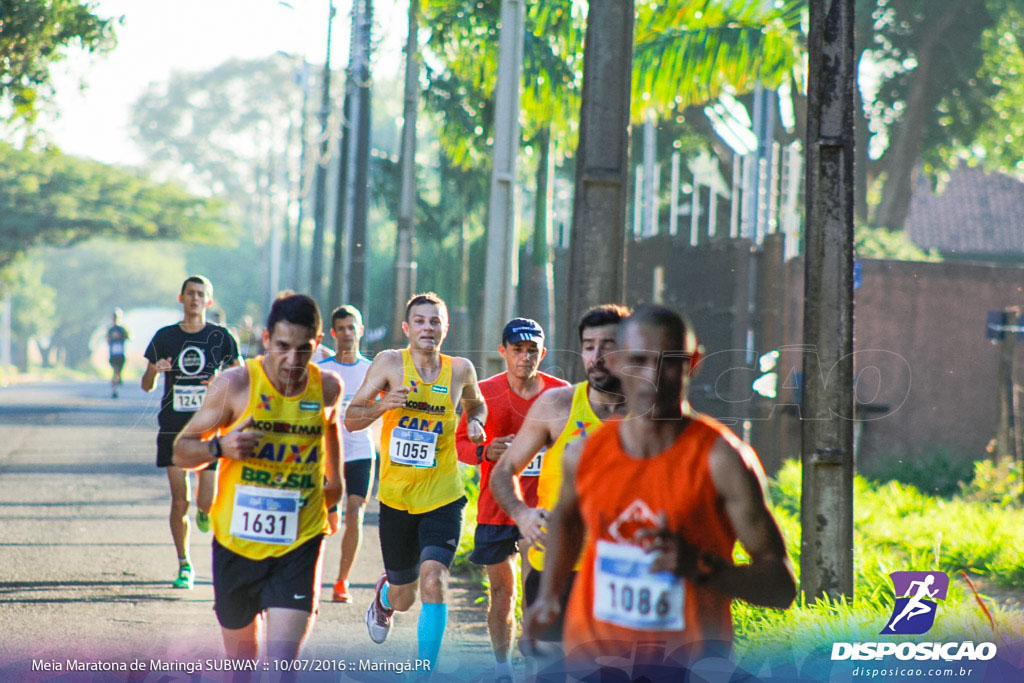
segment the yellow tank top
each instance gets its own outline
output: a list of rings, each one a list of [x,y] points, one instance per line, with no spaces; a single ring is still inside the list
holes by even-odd
[[[254,451],[255,455],[242,461],[222,458],[218,468],[218,489],[211,511],[215,537],[221,545],[247,558],[256,560],[283,555],[328,529],[323,493],[326,419],[320,370],[315,364],[310,364],[307,385],[302,395],[285,397],[275,389],[263,370],[260,357],[246,361],[250,386],[248,406],[240,418],[224,431],[229,431],[253,416],[256,429],[265,435]]]
[[[403,385],[410,388],[405,407],[386,411],[382,416],[379,500],[390,507],[414,514],[422,514],[456,501],[464,495],[458,467],[454,436],[458,420],[451,399],[452,383],[452,364],[450,356],[441,355],[441,371],[433,383],[424,383],[414,364],[409,349],[402,349]]]
[[[552,446],[548,448],[543,459],[538,479],[538,507],[551,511],[557,503],[563,478],[562,457],[565,449],[569,444],[586,437],[603,423],[595,414],[588,400],[588,382],[584,381],[575,385],[571,405],[570,413],[565,426]],[[532,546],[528,550],[529,563],[537,570],[543,570],[544,551]]]

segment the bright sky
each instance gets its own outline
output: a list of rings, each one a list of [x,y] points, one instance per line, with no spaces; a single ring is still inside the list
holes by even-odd
[[[280,50],[320,64],[324,60],[329,0],[182,0],[98,0],[95,11],[102,16],[124,16],[124,24],[117,29],[118,47],[105,58],[76,54],[54,69],[59,118],[48,117],[41,122],[56,144],[66,152],[112,163],[142,163],[142,155],[129,138],[129,107],[151,82],[165,80],[174,70],[193,71],[206,70],[232,58],[259,58]],[[375,27],[377,75],[384,78],[400,70],[402,45],[405,36],[407,3],[403,0],[375,0]],[[347,58],[351,0],[335,0],[335,16],[332,40],[332,63],[335,69],[342,68]]]

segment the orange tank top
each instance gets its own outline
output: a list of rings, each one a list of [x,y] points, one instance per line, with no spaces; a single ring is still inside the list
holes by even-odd
[[[665,512],[670,530],[681,532],[693,546],[731,561],[736,537],[715,489],[708,466],[708,452],[719,436],[734,442],[736,436],[717,421],[701,416],[695,418],[670,448],[651,458],[635,459],[623,451],[618,437],[619,419],[609,421],[587,439],[578,462],[576,482],[580,510],[587,534],[582,561],[567,609],[565,625],[565,651],[572,659],[593,661],[599,655],[630,655],[636,642],[663,644],[666,654],[676,653],[688,657],[700,652],[703,640],[732,641],[730,598],[665,573],[652,574],[647,570],[651,559],[637,543],[636,534],[640,529],[656,528],[660,514]]]

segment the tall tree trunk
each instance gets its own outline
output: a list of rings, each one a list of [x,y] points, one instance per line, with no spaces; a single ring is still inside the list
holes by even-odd
[[[933,56],[938,49],[946,49],[942,37],[951,26],[959,10],[953,2],[947,6],[946,13],[935,20],[931,30],[924,32],[924,37],[915,54],[918,65],[911,74],[904,115],[896,127],[890,147],[886,154],[887,176],[883,187],[881,200],[876,209],[872,224],[891,229],[903,229],[908,214],[914,181],[914,175],[923,147],[925,126],[928,115],[937,103],[928,83],[932,76]]]
[[[362,0],[363,8],[361,19],[363,27],[360,32],[362,57],[359,67],[359,79],[357,85],[360,91],[359,105],[356,110],[358,134],[356,138],[354,187],[355,191],[352,203],[352,226],[350,243],[347,248],[348,300],[365,312],[368,302],[367,297],[368,279],[367,256],[367,228],[370,191],[369,182],[369,157],[372,119],[371,112],[372,98],[370,65],[372,45],[371,33],[373,17],[373,0]]]
[[[334,11],[334,2],[330,0],[325,61],[321,86],[321,107],[319,112],[321,128],[320,154],[316,171],[316,182],[314,202],[314,230],[310,269],[310,296],[322,305],[323,265],[327,210],[328,160],[330,148],[330,133],[328,127],[331,106],[330,93],[331,72],[330,67],[331,40]]]
[[[630,106],[634,25],[634,0],[591,0],[589,7],[584,53],[584,68],[570,253],[568,299],[558,323],[564,331],[576,328],[576,322],[589,307],[599,303],[622,301],[625,275],[625,225],[627,205]],[[573,355],[564,349],[561,364],[568,377],[580,377],[580,371]],[[574,344],[563,334],[567,347]]]
[[[419,80],[418,31],[419,0],[410,0],[408,15],[408,33],[406,47],[406,64],[400,168],[401,182],[395,256],[395,299],[392,320],[391,338],[393,346],[404,346],[406,341],[402,328],[406,304],[415,286],[416,264],[414,260],[415,166],[416,120],[417,116]]]
[[[553,296],[553,270],[551,260],[551,247],[553,188],[553,160],[550,128],[546,127],[537,134],[536,145],[540,155],[537,162],[535,205],[530,267],[528,281],[523,302],[524,313],[538,322],[544,331],[549,344],[554,338],[554,330],[552,312],[554,307]]]

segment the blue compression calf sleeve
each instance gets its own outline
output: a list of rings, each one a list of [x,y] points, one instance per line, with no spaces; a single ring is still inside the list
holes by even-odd
[[[448,608],[446,603],[439,604],[423,603],[420,612],[417,629],[418,639],[418,650],[417,659],[430,661],[430,670],[433,671],[437,661],[448,619]]]

